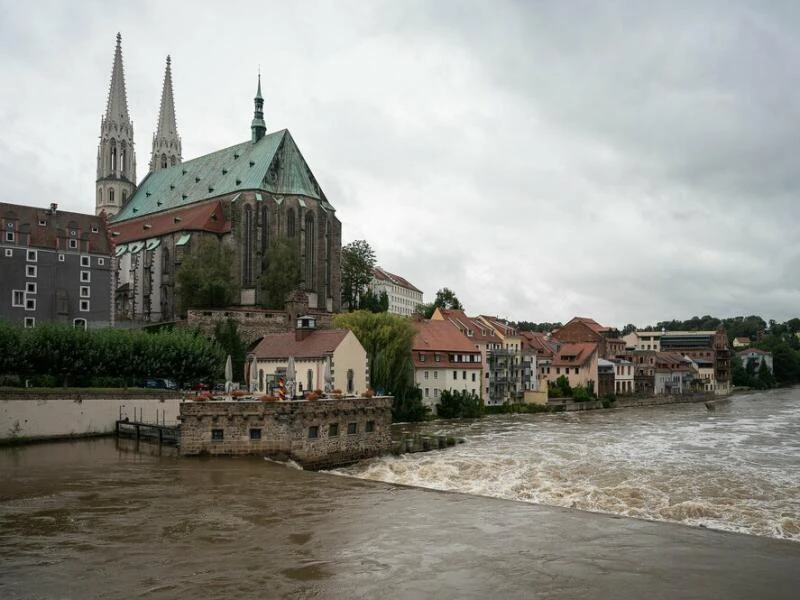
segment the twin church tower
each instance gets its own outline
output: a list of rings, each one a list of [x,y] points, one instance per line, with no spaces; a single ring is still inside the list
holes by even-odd
[[[136,190],[136,162],[133,125],[128,110],[121,45],[121,36],[118,32],[106,111],[101,121],[101,130],[97,156],[96,211],[97,216],[103,211],[109,216],[117,214]],[[175,113],[170,57],[167,55],[158,122],[153,138],[149,172],[154,172],[182,162],[181,138],[178,134]]]

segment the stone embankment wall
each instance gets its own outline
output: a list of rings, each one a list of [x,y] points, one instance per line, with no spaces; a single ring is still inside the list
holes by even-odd
[[[391,397],[377,397],[283,402],[224,401],[186,402],[180,406],[181,432],[180,449],[181,455],[258,455],[282,460],[291,459],[308,468],[316,469],[332,467],[391,452]]]
[[[68,392],[56,390],[50,392],[22,390],[0,390],[0,444],[18,443],[44,440],[114,434],[117,419],[143,420],[152,423],[177,424],[181,399],[176,393],[150,393],[143,390],[121,390],[117,392]]]
[[[712,393],[705,394],[694,394],[678,395],[629,397],[623,396],[618,396],[615,402],[611,404],[609,408],[620,408],[641,407],[663,405],[684,403],[703,402],[719,398]],[[550,406],[564,406],[564,410],[568,412],[575,411],[600,409],[604,408],[602,400],[577,401],[567,398],[565,399],[552,399],[548,402]]]

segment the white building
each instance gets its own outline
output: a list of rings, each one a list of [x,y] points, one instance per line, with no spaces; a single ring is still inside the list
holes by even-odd
[[[417,306],[423,303],[423,293],[404,278],[386,271],[379,267],[375,267],[373,271],[373,277],[370,283],[370,291],[378,297],[384,292],[387,294],[389,302],[388,312],[390,313],[409,316],[413,314]]]

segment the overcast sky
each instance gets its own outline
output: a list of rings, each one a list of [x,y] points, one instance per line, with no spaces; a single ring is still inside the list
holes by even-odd
[[[454,290],[469,314],[489,314],[516,320],[565,322],[575,315],[590,316],[607,325],[650,324],[663,319],[757,314],[780,321],[800,315],[800,6],[796,1],[542,1],[388,0],[284,1],[34,1],[0,0],[0,201],[46,207],[55,200],[64,210],[94,212],[97,143],[108,91],[117,31],[121,32],[129,107],[134,124],[138,178],[146,175],[167,54],[171,54],[178,126],[185,160],[249,139],[257,72],[261,67],[267,130],[289,129],[341,220],[344,243],[366,238],[384,269],[408,278],[431,301],[442,286]]]

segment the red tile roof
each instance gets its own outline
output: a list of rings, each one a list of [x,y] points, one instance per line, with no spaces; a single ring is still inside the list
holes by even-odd
[[[523,346],[536,351],[537,355],[547,358],[552,358],[558,347],[557,343],[550,340],[546,334],[538,332],[523,331],[518,334],[522,337]]]
[[[444,318],[452,323],[474,343],[478,344],[483,343],[500,343],[500,340],[492,328],[474,318],[467,316],[463,310],[449,309],[438,308]],[[472,331],[472,336],[468,335],[468,331]]]
[[[0,203],[0,221],[3,231],[15,231],[19,244],[28,244],[31,248],[54,249],[68,249],[67,239],[73,238],[81,241],[80,251],[98,254],[111,254],[111,245],[104,217],[60,210],[52,207],[48,209],[22,205]],[[13,228],[7,228],[10,223]],[[75,236],[71,235],[74,230]]]
[[[231,224],[224,216],[221,201],[217,199],[192,205],[161,213],[154,213],[137,218],[110,224],[112,235],[118,233],[114,237],[115,243],[123,243],[157,237],[172,233],[184,231],[204,231],[221,234],[230,232]]]
[[[561,345],[553,357],[552,366],[579,366],[585,364],[597,350],[597,343],[582,342],[584,343],[566,343]]]
[[[283,359],[292,356],[296,358],[318,358],[334,351],[350,331],[345,329],[332,329],[330,330],[318,330],[311,333],[304,339],[297,341],[294,332],[278,334],[271,334],[264,337],[254,350],[256,357],[260,359]]]
[[[387,281],[394,284],[416,292],[422,293],[422,291],[417,288],[404,278],[376,266],[373,270],[373,276],[380,281]]]
[[[436,321],[427,320],[413,322],[417,332],[414,338],[412,348],[414,352],[425,351],[455,352],[462,353],[477,353],[474,342],[458,330],[455,325],[448,320]]]

